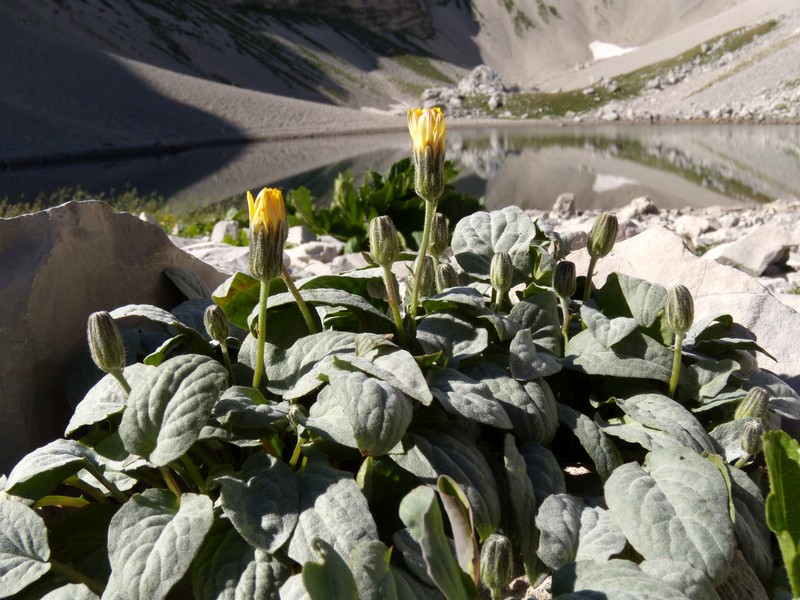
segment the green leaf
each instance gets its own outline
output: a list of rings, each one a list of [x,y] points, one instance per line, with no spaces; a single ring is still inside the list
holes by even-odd
[[[193,271],[181,267],[171,266],[167,266],[162,272],[178,289],[188,300],[197,299],[211,299],[211,292],[204,280]]]
[[[307,561],[303,566],[302,575],[303,583],[311,600],[328,600],[333,598],[345,600],[359,600],[359,594],[355,579],[346,562],[333,547],[322,539],[316,539],[312,541],[312,546],[316,554],[321,558],[322,562]]]
[[[507,481],[511,508],[509,531],[510,537],[516,551],[521,557],[526,574],[531,582],[536,580],[537,549],[539,544],[539,534],[535,524],[535,518],[537,510],[537,502],[532,483],[527,471],[527,463],[517,448],[515,438],[510,434],[506,434],[504,441],[504,468]]]
[[[42,447],[38,448],[21,459],[9,475],[6,485],[5,492],[31,500],[37,500],[49,493],[66,478],[76,474],[82,469],[89,467],[96,470],[100,469],[99,460],[95,451],[73,440],[58,439]]]
[[[673,352],[652,338],[637,331],[630,334],[612,348],[605,348],[597,341],[589,330],[585,330],[569,339],[563,365],[567,368],[589,374],[625,378],[633,378],[652,379],[668,383],[671,376]]]
[[[288,563],[252,546],[242,538],[226,519],[216,519],[193,563],[191,575],[194,598],[200,600],[277,600],[280,588],[291,574],[291,567]]]
[[[164,466],[182,456],[197,440],[201,430],[208,420],[214,405],[228,382],[228,371],[219,363],[205,356],[191,354],[178,356],[167,361],[147,374],[131,391],[119,429],[120,435],[128,452],[147,458],[154,466]]]
[[[634,548],[646,559],[669,559],[686,561],[706,574],[716,586],[725,579],[733,559],[734,543],[733,527],[728,508],[728,487],[720,472],[711,462],[686,448],[658,449],[648,455],[646,463],[647,471],[636,463],[628,463],[615,470],[605,484],[606,500],[615,523],[624,533]]]
[[[10,500],[0,499],[0,598],[12,596],[40,578],[50,570],[50,554],[46,525],[40,516],[32,509],[19,502]]]
[[[587,328],[591,333],[597,342],[604,348],[609,348],[621,341],[630,334],[637,329],[638,325],[636,320],[632,318],[622,317],[610,318],[605,315],[588,304],[582,304],[580,311],[581,317]]]
[[[667,559],[652,559],[641,562],[640,567],[643,572],[674,587],[693,600],[721,600],[711,582],[703,572],[684,561]]]
[[[745,472],[735,467],[729,467],[728,471],[732,480],[732,501],[735,509],[734,530],[743,556],[761,581],[768,582],[773,570],[773,559],[771,547],[771,538],[766,518],[766,508],[764,499],[759,488]]]
[[[224,512],[241,536],[255,547],[273,555],[288,540],[297,522],[299,510],[299,492],[294,473],[288,465],[274,457],[266,454],[254,454],[245,461],[240,471],[235,474],[221,474],[213,479],[221,486],[220,501]]]
[[[558,411],[559,421],[571,430],[576,436],[595,464],[599,476],[605,481],[618,466],[622,464],[622,459],[617,448],[608,436],[588,417],[564,404],[558,403],[557,407]]]
[[[109,374],[107,374],[86,393],[84,399],[77,405],[64,434],[68,436],[84,426],[94,425],[124,410],[127,403],[127,396],[116,378]],[[123,374],[129,385],[133,386],[151,370],[141,363],[136,363],[124,368]]]
[[[689,598],[669,583],[662,581],[643,572],[637,564],[627,560],[613,559],[606,562],[583,561],[567,564],[553,574],[552,591],[554,598],[585,598],[589,600],[597,600],[609,598],[624,600],[689,600]],[[584,592],[584,594],[561,595],[573,592]]]
[[[547,291],[521,300],[515,304],[509,314],[510,318],[531,331],[533,343],[554,355],[560,355],[563,341],[561,329],[562,322],[558,312],[559,300],[553,291]]]
[[[337,470],[323,463],[311,461],[297,474],[300,484],[300,513],[299,520],[288,546],[288,555],[297,562],[302,564],[314,559],[316,553],[312,547],[312,542],[319,538],[329,543],[342,556],[349,556],[350,552],[361,542],[378,538],[377,529],[365,497],[350,473]]]
[[[430,487],[419,486],[406,495],[401,502],[399,512],[401,520],[407,526],[415,540],[420,544],[429,575],[448,600],[469,600],[470,597],[464,587],[458,564],[453,556],[444,533],[443,521],[435,493]]]
[[[365,456],[377,456],[388,453],[402,438],[413,416],[413,405],[404,394],[385,382],[373,378],[361,372],[337,371],[331,374],[329,378],[331,390],[337,398],[351,426],[360,451]]]
[[[717,450],[713,441],[697,418],[682,406],[670,398],[660,394],[640,394],[626,399],[616,398],[616,403],[630,418],[646,427],[662,431],[674,438],[683,446],[694,449],[698,453],[705,451],[713,453]]]
[[[145,319],[186,335],[187,345],[190,351],[210,355],[213,351],[209,343],[199,331],[183,323],[173,314],[156,306],[147,304],[132,304],[115,309],[109,313],[114,319],[119,320],[127,318]]]
[[[476,381],[453,369],[443,368],[441,369],[431,369],[428,373],[427,380],[433,395],[448,413],[463,416],[471,420],[503,429],[512,429],[512,423],[500,403],[493,396],[490,388],[486,383]]]
[[[555,434],[558,424],[556,402],[552,392],[545,380],[531,381],[522,384],[509,376],[503,368],[493,363],[483,361],[463,367],[463,374],[488,386],[493,397],[499,402],[511,421],[516,438],[521,442],[534,441],[544,444],[549,444]]]
[[[289,407],[289,402],[282,402],[275,404],[269,404],[261,393],[253,388],[241,386],[233,386],[224,391],[213,409],[212,414],[223,427],[244,430],[252,430],[265,429],[276,423],[288,419]]]
[[[605,308],[607,306],[611,308],[613,314],[633,317],[639,325],[646,328],[650,327],[666,304],[667,291],[663,286],[641,279],[624,274],[615,272],[610,274],[604,286],[600,291],[600,306]]]
[[[303,299],[310,305],[330,306],[340,308],[344,308],[353,313],[364,313],[375,319],[392,323],[391,318],[376,308],[361,296],[337,289],[327,288],[309,289],[303,288],[300,292]],[[287,292],[268,297],[267,309],[274,309],[286,305],[292,305],[296,303],[294,296]],[[258,317],[258,306],[254,306],[247,323]]]
[[[788,384],[771,372],[763,369],[760,369],[749,377],[748,382],[748,387],[762,386],[770,392],[770,409],[781,416],[796,420],[800,420],[800,397]]]
[[[447,514],[453,536],[459,567],[472,578],[475,585],[479,585],[479,568],[480,558],[477,540],[475,534],[473,514],[467,497],[454,480],[446,475],[441,475],[437,482],[437,491]]]
[[[435,313],[422,318],[417,327],[417,340],[424,352],[429,354],[440,352],[447,357],[449,363],[455,366],[463,359],[478,355],[488,347],[488,332],[454,315],[447,313]]]
[[[351,553],[347,559],[347,563],[354,578],[358,591],[357,596],[359,600],[398,600],[397,591],[394,578],[389,566],[389,562],[392,551],[380,541],[373,540],[360,543]]]
[[[97,600],[100,598],[84,584],[67,584],[53,590],[40,598],[40,600]]]
[[[166,597],[170,590],[188,570],[213,522],[213,503],[207,496],[188,493],[183,494],[179,501],[171,492],[161,489],[149,489],[141,494],[136,494],[123,506],[111,520],[108,536],[108,552],[112,570],[109,586],[122,598],[146,598],[150,600],[160,600]]]
[[[751,419],[736,419],[723,423],[712,429],[709,435],[716,443],[727,462],[734,463],[745,454],[740,442],[742,431],[750,420]]]
[[[563,472],[557,460],[551,451],[536,442],[528,442],[519,446],[519,452],[525,462],[527,474],[532,484],[538,507],[550,495],[566,492],[566,484]]]
[[[325,386],[319,393],[316,400],[312,405],[309,411],[309,416],[306,420],[305,425],[309,430],[323,438],[353,449],[358,449],[358,443],[355,438],[350,419],[346,413],[343,404],[329,386]]]
[[[613,522],[609,513],[601,508],[589,506],[581,499],[569,494],[556,494],[550,496],[542,503],[536,516],[536,527],[541,531],[538,554],[544,564],[553,569],[557,569],[572,561],[589,560],[597,562],[604,562],[624,549],[627,542],[626,538]]]
[[[800,514],[797,502],[800,492],[800,445],[783,431],[771,431],[764,434],[764,453],[770,480],[770,491],[766,500],[766,519],[768,527],[776,535],[794,597],[800,596]]]
[[[260,281],[249,275],[237,272],[218,287],[212,294],[213,301],[223,309],[230,322],[242,329],[248,330],[248,317],[259,301],[260,291]]]
[[[509,361],[512,378],[522,381],[528,381],[552,375],[561,371],[562,367],[560,360],[551,354],[545,353],[537,353],[530,329],[522,329],[515,336],[511,342],[509,350]]]
[[[506,252],[511,256],[514,267],[512,286],[522,283],[531,275],[531,262],[529,248],[537,233],[536,227],[531,218],[519,207],[511,206],[490,213],[477,212],[460,220],[455,227],[452,240],[452,248],[457,262],[468,274],[476,278],[488,281],[492,256],[499,252]]]
[[[432,403],[433,399],[422,371],[413,356],[405,350],[399,349],[392,344],[390,349],[383,347],[370,353],[370,358],[347,354],[339,355],[334,358],[334,364],[340,368],[356,369],[388,384],[413,399],[427,406]]]

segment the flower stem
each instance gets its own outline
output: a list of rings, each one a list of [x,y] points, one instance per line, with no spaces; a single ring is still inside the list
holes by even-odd
[[[398,297],[393,274],[389,265],[383,266],[385,287],[387,291],[388,302],[391,308],[397,332],[398,339],[401,345],[405,345],[405,333],[403,325],[401,313],[400,313]]]
[[[571,316],[569,312],[569,303],[567,297],[559,297],[561,308],[563,313],[562,330],[562,334],[564,342],[564,352],[566,355],[566,349],[568,341],[568,333]]]
[[[301,439],[299,435],[297,437],[297,442],[290,460],[289,466],[294,470],[296,467],[298,462],[301,455]]]
[[[198,468],[187,454],[185,454],[180,457],[181,462],[188,472],[201,494],[206,494],[207,490],[206,489],[205,481]]]
[[[32,505],[36,508],[39,508],[47,506],[56,506],[72,508],[82,508],[91,503],[83,498],[77,498],[72,496],[58,495],[49,495],[41,498]]]
[[[101,582],[87,576],[68,565],[52,559],[50,561],[51,569],[73,581],[84,584],[93,592],[98,595],[102,595],[105,589],[105,585]]]
[[[121,502],[124,503],[130,499],[126,494],[119,490],[115,484],[110,481],[98,470],[94,468],[88,469],[93,476]]]
[[[675,346],[672,370],[669,387],[669,397],[674,398],[677,388],[678,382],[680,375],[681,366],[682,348],[684,337],[684,333],[675,333]]]
[[[739,458],[733,466],[740,469],[747,464],[751,457],[752,456],[746,453]]]
[[[124,376],[123,372],[120,368],[119,370],[114,370],[109,373],[119,382],[119,383],[126,395],[126,396],[130,394],[131,388]]]
[[[224,363],[228,371],[231,385],[236,385],[236,380],[232,365],[230,358],[227,342],[223,340],[220,342],[220,346],[223,356]]]
[[[589,300],[591,294],[592,288],[592,279],[594,270],[596,266],[597,261],[597,257],[590,257],[590,260],[584,285],[584,289],[583,300],[585,302]]]
[[[260,387],[261,380],[264,368],[264,353],[266,330],[267,308],[267,302],[269,294],[269,281],[260,280],[260,287],[259,309],[258,326],[257,351],[257,358],[254,373],[252,387],[256,389]]]
[[[299,291],[295,285],[285,265],[284,265],[281,272],[281,276],[287,287],[287,288],[294,298],[306,322],[310,334],[318,333],[320,329],[306,302],[302,297]]]
[[[76,476],[72,476],[64,480],[65,484],[73,487],[81,491],[90,496],[99,502],[106,502],[107,498],[102,491],[98,489]]]
[[[420,290],[420,284],[425,257],[429,246],[432,220],[436,211],[437,201],[427,200],[423,198],[426,207],[423,234],[417,259],[415,264],[414,277],[414,286],[412,290],[411,300],[408,309],[408,314],[410,315],[412,332],[415,331],[415,323]]]
[[[165,482],[170,491],[180,500],[182,493],[169,468],[164,466],[160,467],[160,471]]]

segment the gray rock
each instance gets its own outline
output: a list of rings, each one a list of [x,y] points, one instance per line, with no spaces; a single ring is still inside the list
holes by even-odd
[[[137,216],[143,221],[149,223],[153,225],[159,225],[157,218],[153,215],[147,212],[143,211]]]
[[[472,70],[468,75],[460,80],[457,87],[458,92],[460,96],[484,95],[499,94],[506,90],[499,73],[487,65],[479,65]]]
[[[215,223],[210,238],[210,242],[221,243],[225,243],[227,236],[234,240],[238,239],[240,228],[238,222],[234,220],[223,220]]]
[[[731,314],[736,322],[749,329],[757,336],[758,343],[774,356],[776,361],[759,353],[757,357],[759,366],[777,373],[796,390],[800,389],[800,347],[797,343],[797,333],[800,329],[800,313],[781,302],[750,276],[738,270],[692,254],[680,238],[664,227],[655,226],[630,239],[616,244],[611,254],[598,262],[594,283],[600,287],[611,272],[621,272],[669,287],[678,284],[686,285],[694,296],[696,320],[722,314]],[[588,254],[585,249],[569,254],[568,259],[575,262],[578,274],[588,269]]]
[[[227,243],[208,241],[202,241],[182,246],[183,250],[215,268],[221,272],[228,274],[233,274],[237,272],[250,273],[249,266],[249,246],[233,246]],[[283,262],[287,262],[286,256]]]
[[[293,264],[298,261],[307,264],[313,261],[325,263],[329,263],[337,256],[341,253],[344,245],[337,241],[334,243],[320,239],[319,241],[312,242],[300,245],[293,248],[288,248],[285,252],[289,257]]]
[[[701,234],[709,230],[711,225],[707,218],[691,215],[681,215],[675,219],[673,224],[674,230],[677,234],[691,241],[693,245],[697,246],[697,240]]]
[[[308,228],[299,224],[298,226],[293,226],[289,228],[286,243],[295,246],[315,241],[318,239],[316,234]]]
[[[148,303],[171,309],[184,299],[176,288],[162,273],[168,265],[193,271],[213,290],[225,279],[224,275],[175,247],[161,229],[127,213],[116,213],[105,203],[94,201],[68,203],[45,211],[0,221],[0,307],[0,472],[7,471],[26,453],[62,435],[68,419],[68,409],[64,389],[65,379],[79,353],[87,348],[86,325],[89,314],[99,310],[109,310],[131,303]]]
[[[758,227],[736,241],[718,246],[711,249],[704,255],[705,258],[712,259],[723,264],[734,266],[747,273],[755,276],[762,275],[767,269],[771,265],[786,257],[787,251],[790,247],[800,246],[800,233],[792,229],[776,225],[769,224]]]
[[[659,211],[655,204],[647,196],[643,196],[634,199],[627,205],[616,212],[619,221],[627,221],[636,217],[640,217],[646,215],[657,215]]]
[[[553,206],[552,212],[562,217],[570,216],[576,214],[575,196],[571,193],[562,193],[557,198]]]

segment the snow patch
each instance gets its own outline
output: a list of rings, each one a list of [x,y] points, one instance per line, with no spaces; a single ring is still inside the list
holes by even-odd
[[[621,176],[601,174],[597,173],[592,189],[596,193],[600,193],[610,191],[629,185],[635,185],[640,182]]]
[[[596,40],[589,43],[589,48],[593,55],[593,61],[616,57],[634,51],[638,47],[624,48],[611,43],[601,42]]]

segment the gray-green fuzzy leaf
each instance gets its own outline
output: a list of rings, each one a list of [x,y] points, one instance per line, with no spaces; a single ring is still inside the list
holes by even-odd
[[[123,411],[127,403],[127,396],[117,379],[108,373],[88,391],[83,399],[77,406],[65,431],[65,435],[70,435],[83,426],[93,425]],[[123,375],[132,387],[152,369],[141,363],[136,363],[124,368]]]
[[[253,388],[241,386],[234,386],[225,390],[213,408],[212,415],[224,427],[246,430],[263,429],[288,418],[289,402],[282,402],[275,404],[268,404],[261,393]]]
[[[649,454],[646,462],[647,472],[636,463],[628,463],[615,470],[605,484],[606,499],[613,518],[635,549],[646,559],[662,559],[684,560],[704,572],[716,586],[726,578],[733,557],[734,543],[733,527],[729,512],[727,484],[716,466],[693,451],[685,448],[659,449]]]
[[[109,586],[120,598],[158,600],[166,597],[170,590],[185,574],[200,548],[213,522],[213,511],[212,502],[207,496],[188,493],[183,494],[179,501],[171,492],[161,489],[149,489],[141,494],[134,495],[115,515],[110,522],[108,534],[108,551],[112,572]]]
[[[732,481],[731,495],[735,510],[734,530],[742,553],[747,561],[761,581],[765,582],[769,580],[773,569],[773,558],[771,548],[771,535],[767,526],[765,501],[758,487],[746,473],[735,467],[728,468]]]
[[[345,412],[344,406],[329,386],[325,386],[319,393],[316,400],[309,410],[309,416],[305,423],[306,428],[322,437],[347,447],[357,449],[358,445],[348,416]]]
[[[667,559],[653,559],[643,561],[640,565],[641,570],[645,573],[674,587],[693,600],[720,600],[719,596],[711,582],[703,572],[684,561]]]
[[[559,402],[557,406],[559,421],[573,432],[594,462],[601,479],[606,480],[614,469],[623,463],[618,450],[609,437],[587,416]]]
[[[511,522],[509,530],[511,539],[520,555],[527,575],[531,578],[535,578],[536,566],[536,554],[539,541],[538,534],[535,524],[535,518],[537,510],[537,504],[532,482],[527,472],[527,464],[517,448],[514,436],[507,434],[504,439],[504,465],[511,507]]]
[[[633,318],[622,317],[610,318],[588,304],[583,304],[580,310],[581,317],[587,328],[599,344],[605,348],[609,348],[621,341],[638,328],[637,320]]]
[[[358,371],[345,371],[337,370],[330,375],[330,388],[337,397],[349,421],[359,448],[363,455],[378,456],[386,453],[401,440],[413,416],[413,407],[411,401],[400,391],[389,384]]]
[[[543,380],[527,382],[523,384],[511,378],[501,366],[488,362],[472,363],[463,368],[463,373],[473,379],[486,384],[489,388],[493,397],[500,403],[511,421],[517,439],[521,442],[534,441],[547,445],[552,439],[558,426],[556,402],[549,385]]]
[[[533,342],[540,347],[554,355],[560,355],[562,346],[561,321],[559,314],[559,300],[553,292],[547,291],[521,300],[513,306],[509,314],[510,318],[531,331]]]
[[[659,430],[646,427],[638,422],[633,421],[627,417],[617,420],[612,424],[605,422],[597,415],[595,415],[595,421],[604,433],[641,446],[645,449],[649,451],[655,450],[660,448],[679,447],[683,446],[679,440]]]
[[[539,507],[548,496],[566,492],[566,482],[561,468],[552,452],[539,444],[534,442],[528,442],[519,446],[519,451],[525,462],[528,476],[532,484],[537,503]]]
[[[425,317],[417,326],[417,340],[425,353],[430,354],[441,352],[448,358],[450,364],[457,366],[460,360],[478,355],[488,347],[488,333],[485,329],[478,327],[452,314],[446,313],[435,313]]]
[[[369,353],[374,356],[370,359],[350,354],[340,355],[335,358],[335,365],[341,368],[347,365],[383,381],[415,400],[425,405],[430,405],[433,399],[422,372],[417,362],[409,352],[398,348],[387,352],[384,348]]]
[[[380,541],[374,540],[361,543],[353,550],[347,559],[347,563],[354,578],[358,591],[358,600],[398,600],[397,592],[394,579],[389,567],[389,559],[392,551]]]
[[[221,487],[220,501],[224,512],[241,536],[255,547],[271,554],[275,553],[289,538],[298,520],[299,506],[299,489],[293,472],[287,464],[267,454],[255,454],[246,459],[239,473],[221,475],[215,478]]]
[[[42,596],[40,600],[98,600],[99,596],[93,592],[85,584],[66,584]]]
[[[509,350],[509,364],[512,378],[522,381],[528,381],[552,375],[559,372],[562,368],[560,360],[551,354],[536,351],[530,329],[521,329],[515,336],[511,342]]]
[[[365,497],[350,473],[337,470],[323,463],[310,462],[298,474],[300,485],[300,516],[296,527],[288,546],[288,555],[294,560],[302,564],[315,559],[317,555],[311,544],[318,537],[329,543],[342,556],[349,556],[350,552],[361,542],[378,538],[377,529]]]
[[[389,317],[377,309],[361,296],[342,290],[331,288],[321,288],[311,289],[303,287],[301,295],[307,303],[336,307],[345,307],[351,311],[359,311],[367,313],[374,317],[390,321]],[[269,296],[267,305],[269,310],[285,305],[297,303],[294,297],[290,292],[286,292]],[[258,317],[258,306],[256,306],[248,319],[248,324]]]
[[[228,371],[219,363],[205,356],[189,354],[170,359],[148,373],[131,391],[119,429],[120,435],[128,452],[144,457],[157,466],[164,466],[183,455],[197,440],[201,430],[208,420],[214,405],[228,382]]]
[[[504,429],[512,429],[512,423],[502,406],[493,396],[490,387],[485,383],[476,381],[453,369],[447,368],[429,370],[427,380],[433,395],[447,412],[465,417],[470,420]]]
[[[748,380],[749,387],[760,386],[766,388],[770,393],[770,409],[783,417],[796,420],[800,420],[800,396],[785,382],[771,372],[760,368],[756,373],[752,374]]]
[[[360,600],[356,582],[346,562],[333,547],[322,539],[314,539],[311,546],[323,562],[309,561],[303,565],[302,578],[304,586],[311,600],[327,600],[331,598],[346,600]]]
[[[490,213],[478,212],[459,221],[455,228],[452,240],[452,246],[456,260],[465,271],[474,277],[484,280],[489,279],[492,256],[499,252],[506,252],[511,256],[514,267],[512,286],[524,282],[530,274],[531,266],[529,247],[536,236],[536,226],[528,215],[518,207],[511,206]]]
[[[673,437],[686,447],[693,449],[699,453],[705,451],[715,453],[715,444],[696,417],[682,406],[670,398],[660,394],[640,394],[627,399],[617,399],[616,403],[630,418],[646,427],[662,431]]]
[[[19,502],[10,500],[0,499],[0,597],[4,598],[15,594],[40,578],[50,570],[50,553],[47,528],[41,517],[32,509]]]
[[[197,600],[278,600],[280,588],[292,573],[290,565],[261,550],[255,548],[242,538],[226,519],[218,519],[208,534],[192,566],[192,585],[194,596]]]
[[[616,299],[620,295],[626,304],[629,311],[638,324],[644,327],[650,327],[666,304],[667,290],[661,285],[621,273],[614,273],[610,274],[600,293],[601,301],[605,301],[610,296]]]
[[[687,596],[668,583],[650,576],[643,572],[637,564],[627,560],[613,559],[606,562],[583,561],[567,564],[553,574],[552,591],[554,598],[562,598],[561,594],[572,592],[596,593],[602,595],[577,595],[581,598],[624,600],[690,600]]]

